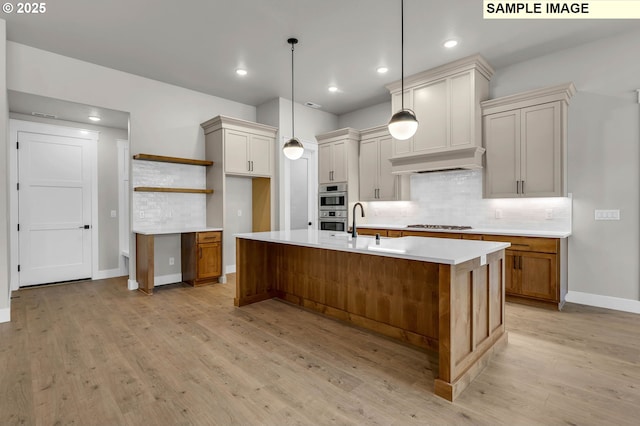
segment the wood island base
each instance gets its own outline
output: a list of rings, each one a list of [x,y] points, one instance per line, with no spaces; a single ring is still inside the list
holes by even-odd
[[[236,306],[242,306],[275,297],[399,340],[438,353],[439,364],[434,386],[435,394],[453,402],[488,363],[493,353],[505,346],[507,342],[504,320],[505,283],[504,268],[505,251],[501,250],[455,265],[436,263],[385,256],[341,251],[238,238],[236,246]]]

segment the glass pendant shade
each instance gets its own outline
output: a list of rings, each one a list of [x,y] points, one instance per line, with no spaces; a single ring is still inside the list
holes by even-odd
[[[286,157],[291,160],[296,160],[302,157],[304,152],[304,148],[300,141],[297,138],[293,137],[284,144],[283,148],[283,152]]]
[[[405,140],[411,138],[416,132],[419,125],[414,112],[408,109],[402,109],[391,117],[388,126],[389,131],[393,138],[400,140]]]

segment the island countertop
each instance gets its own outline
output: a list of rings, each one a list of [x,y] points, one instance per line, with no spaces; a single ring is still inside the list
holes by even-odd
[[[484,259],[486,255],[508,248],[510,243],[467,240],[463,240],[419,237],[381,238],[378,245],[374,237],[360,235],[354,240],[349,233],[341,232],[313,230],[303,230],[279,231],[237,234],[237,238],[279,243],[315,248],[383,256],[451,265],[457,265],[476,258]]]

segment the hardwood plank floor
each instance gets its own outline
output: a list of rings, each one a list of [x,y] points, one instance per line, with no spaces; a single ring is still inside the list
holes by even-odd
[[[395,425],[414,424],[525,425],[534,424],[571,425],[636,424],[640,414],[640,335],[638,315],[568,304],[561,313],[508,303],[506,310],[509,342],[453,405],[433,395],[433,371],[437,369],[437,356],[273,299],[240,308],[233,307],[235,284],[231,275],[228,283],[195,288],[176,284],[155,289],[153,297],[127,290],[126,278],[43,287],[14,292],[11,322],[0,325],[0,425],[227,425],[340,424]]]

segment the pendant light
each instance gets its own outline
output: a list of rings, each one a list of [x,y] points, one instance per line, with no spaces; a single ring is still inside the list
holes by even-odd
[[[388,124],[389,131],[394,138],[400,140],[405,140],[411,138],[416,132],[418,124],[415,114],[411,109],[405,109],[404,106],[404,0],[401,0],[401,110],[393,114]]]
[[[295,105],[294,104],[294,46],[298,43],[298,39],[294,38],[290,38],[286,41],[291,45],[291,92],[292,90],[291,98],[292,120],[292,135],[291,139],[287,141],[283,147],[283,152],[286,157],[291,160],[297,160],[304,154],[304,148],[300,141],[295,137],[294,116]]]

